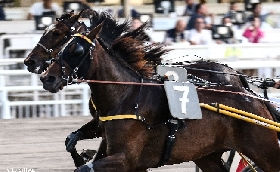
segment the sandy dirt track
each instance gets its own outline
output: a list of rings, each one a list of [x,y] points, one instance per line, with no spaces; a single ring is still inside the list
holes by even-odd
[[[64,142],[67,135],[71,132],[76,130],[91,119],[91,117],[75,117],[71,117],[45,118],[23,119],[0,120],[0,148],[1,152],[0,157],[0,172],[7,172],[13,168],[15,172],[19,169],[32,169],[36,172],[73,172],[75,168],[73,161],[69,153],[65,149]],[[196,172],[194,163],[190,162],[177,165],[167,166],[155,169],[151,169],[148,171],[161,172]],[[92,139],[94,140],[79,141],[76,149],[81,152],[83,148],[90,149],[98,149],[100,139]],[[26,170],[21,172],[27,172]]]

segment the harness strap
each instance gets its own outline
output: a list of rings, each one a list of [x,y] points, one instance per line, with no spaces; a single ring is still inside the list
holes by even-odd
[[[179,122],[184,120],[179,119],[171,119],[168,121],[170,125],[169,126],[169,134],[166,140],[164,148],[163,153],[159,162],[156,167],[159,167],[164,165],[169,159],[175,142],[176,138],[175,134],[178,130],[181,125],[182,122]]]
[[[128,114],[124,114],[122,115],[107,116],[105,117],[99,117],[100,120],[104,122],[105,121],[117,120],[124,119],[132,119],[144,121],[146,119],[143,117],[138,115]]]
[[[96,106],[93,101],[91,96],[90,99],[92,105],[95,110],[97,110]]]

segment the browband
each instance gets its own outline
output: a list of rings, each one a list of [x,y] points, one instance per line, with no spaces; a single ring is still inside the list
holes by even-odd
[[[77,33],[72,36],[80,37],[88,42],[88,43],[93,44],[93,43],[89,38],[84,35]]]

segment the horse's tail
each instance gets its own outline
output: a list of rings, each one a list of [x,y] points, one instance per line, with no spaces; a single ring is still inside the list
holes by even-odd
[[[272,117],[274,121],[278,122],[279,124],[280,120],[280,114],[276,109],[270,102],[266,101],[264,101],[264,102]],[[280,132],[277,132],[278,139],[280,140]]]

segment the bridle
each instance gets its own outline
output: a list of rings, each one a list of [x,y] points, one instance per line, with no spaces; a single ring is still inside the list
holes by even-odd
[[[63,23],[70,28],[70,30],[66,36],[65,36],[61,42],[63,43],[61,44],[65,44],[68,38],[75,33],[76,29],[77,28],[78,28],[84,24],[83,22],[79,21],[75,22],[72,26],[67,25],[69,24]],[[41,43],[40,44],[40,40],[37,44],[37,46],[38,46],[42,47],[45,51],[46,52],[48,53],[49,57],[50,60],[48,61],[45,62],[49,64],[53,61],[51,60],[55,57],[52,57],[52,52],[55,51],[51,48],[48,48]],[[63,19],[57,19],[57,21],[63,21]],[[52,25],[47,28],[51,28],[54,29],[51,27],[55,27]],[[47,33],[42,36],[44,37]]]
[[[78,77],[77,73],[79,69],[84,62],[87,57],[90,56],[90,59],[92,59],[92,53],[96,46],[95,41],[97,40],[95,39],[92,41],[87,37],[81,34],[77,34],[79,33],[72,35],[72,38],[69,40],[58,54],[58,59],[54,58],[52,58],[51,62],[55,61],[61,66],[62,78],[63,82],[68,84],[69,85],[76,82],[75,81],[79,78]],[[68,47],[69,43],[73,42],[71,41],[76,37],[82,38],[87,44],[89,44],[88,52],[84,53],[83,56],[81,56],[82,59],[78,65],[73,69],[68,65],[65,65],[62,58],[63,52],[64,52],[66,47]],[[66,76],[66,70],[65,72],[66,67],[71,71],[70,75]],[[83,48],[82,46],[81,48]]]

